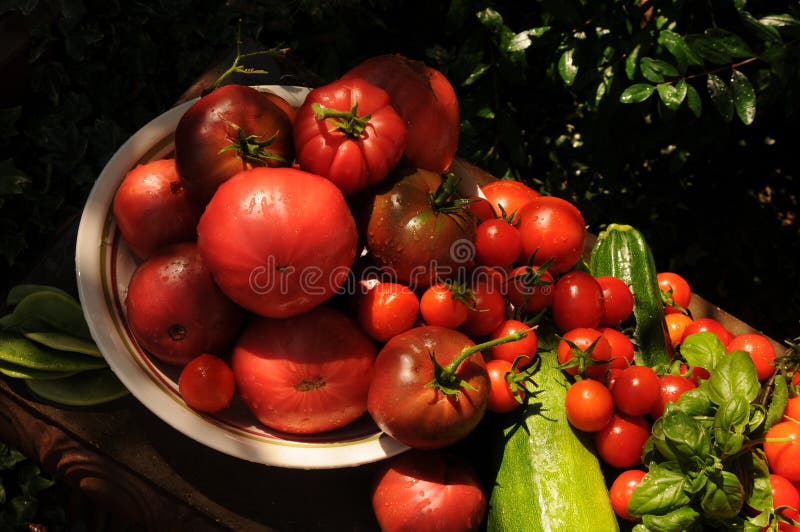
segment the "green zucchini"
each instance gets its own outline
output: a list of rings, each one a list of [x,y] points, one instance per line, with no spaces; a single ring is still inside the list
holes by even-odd
[[[618,277],[630,287],[634,297],[634,317],[636,322],[635,337],[637,345],[636,362],[652,367],[669,364],[673,353],[664,316],[664,306],[657,280],[657,272],[652,252],[641,233],[630,225],[610,224],[606,230],[600,233],[592,250],[590,260],[590,271],[595,277],[606,276]]]
[[[491,492],[487,520],[487,531],[537,531],[570,532],[594,530],[608,532],[619,530],[618,522],[612,509],[604,477],[589,436],[572,429],[566,417],[564,402],[569,382],[558,366],[556,353],[551,351],[540,352],[541,365],[533,378],[539,392],[517,411],[522,417],[516,415],[500,418],[506,421],[493,428],[494,443],[501,449],[502,457]]]

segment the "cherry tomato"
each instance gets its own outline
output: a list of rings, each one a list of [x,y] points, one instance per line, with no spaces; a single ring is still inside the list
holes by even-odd
[[[607,387],[600,382],[592,379],[579,380],[569,387],[565,396],[565,410],[568,421],[577,429],[584,432],[597,432],[607,425],[611,420],[614,414],[614,404],[611,393]]]
[[[631,516],[628,511],[628,504],[633,493],[640,483],[646,474],[646,472],[638,469],[629,469],[620,473],[614,480],[610,488],[609,492],[612,508],[617,516],[628,521],[638,521],[639,518]]]
[[[458,289],[443,283],[435,283],[424,291],[420,301],[420,310],[423,320],[429,325],[434,325],[454,329],[466,322],[469,309],[464,301],[465,295],[458,296]]]
[[[220,184],[243,170],[260,166],[288,166],[294,157],[292,124],[290,118],[279,105],[254,88],[240,85],[224,85],[196,101],[181,118],[175,130],[175,156],[178,171],[190,193],[202,203],[207,203]]]
[[[572,271],[561,276],[555,284],[552,308],[553,317],[557,326],[562,332],[577,328],[598,328],[603,315],[603,300],[602,289],[595,279],[588,273],[581,271]]]
[[[800,422],[800,395],[790,396],[787,402],[786,407],[784,411],[784,420],[792,420]]]
[[[486,281],[474,283],[471,288],[474,298],[472,307],[468,311],[466,322],[459,327],[461,331],[473,337],[485,336],[493,332],[502,322],[505,318],[506,304],[501,287],[494,283]]]
[[[495,219],[497,216],[490,202],[485,198],[473,195],[471,195],[466,198],[470,201],[468,207],[478,223],[479,223],[489,220]]]
[[[621,279],[611,276],[602,276],[595,279],[600,286],[602,291],[603,305],[603,313],[600,321],[600,325],[610,327],[617,327],[632,315],[634,303],[633,295],[629,288]]]
[[[682,309],[688,309],[691,300],[692,292],[689,284],[683,277],[676,273],[672,272],[661,272],[657,274],[657,280],[660,290],[668,295],[669,299],[676,305]],[[667,304],[665,308],[665,313],[670,313],[681,312],[681,310],[675,306]]]
[[[790,481],[795,483],[800,481],[800,424],[796,421],[782,421],[772,426],[766,433],[763,446],[769,467],[771,472],[784,477]]]
[[[512,363],[506,360],[498,359],[491,359],[486,364],[486,368],[489,376],[490,386],[487,408],[490,411],[497,413],[506,413],[514,410],[521,405],[515,396],[506,378],[506,374],[510,373],[513,367]]]
[[[475,239],[476,259],[480,264],[499,267],[505,269],[509,269],[520,255],[522,247],[520,233],[514,226],[500,218],[483,221],[476,229]]]
[[[602,327],[598,329],[611,347],[611,352],[612,360],[610,368],[625,369],[634,362],[635,348],[633,343],[627,335],[615,329],[607,327]]]
[[[551,306],[554,295],[554,281],[553,276],[547,269],[542,269],[537,266],[521,266],[512,270],[509,274],[506,289],[508,300],[517,308],[522,308],[527,312],[534,315]]]
[[[563,273],[573,268],[582,256],[586,234],[585,222],[579,210],[572,204],[560,198],[549,196],[540,196],[529,201],[519,212],[520,220],[518,227],[522,238],[523,252],[527,258],[536,253],[534,263],[540,265],[549,260],[553,261],[548,269],[554,274]]]
[[[465,349],[475,345],[467,336],[455,330],[434,326],[421,326],[397,335],[387,342],[376,358],[374,376],[369,387],[368,410],[373,419],[382,430],[396,439],[414,448],[430,449],[444,447],[464,438],[476,427],[485,413],[490,388],[489,379],[483,358],[480,354],[471,355],[459,365],[453,375],[466,384],[459,385],[455,394],[447,394],[436,387],[428,386],[434,379],[434,367],[431,356],[444,368]]]
[[[662,417],[666,403],[671,402],[677,402],[678,398],[685,392],[691,389],[696,388],[697,384],[691,380],[677,375],[665,374],[659,377],[660,393],[658,400],[654,402],[650,411],[650,415],[655,419]]]
[[[493,347],[489,350],[492,358],[505,360],[512,363],[519,357],[521,357],[516,367],[521,369],[530,365],[537,354],[538,342],[538,338],[534,330],[530,330],[525,338],[516,341],[508,342]],[[528,325],[520,321],[512,319],[508,319],[503,321],[491,334],[490,339],[498,339],[509,335],[515,332],[530,329]]]
[[[735,336],[727,345],[727,351],[730,352],[737,350],[744,351],[748,353],[755,366],[759,380],[767,380],[775,371],[774,360],[776,356],[774,349],[770,341],[765,336],[755,333],[745,333]]]
[[[178,382],[179,393],[189,407],[202,412],[215,413],[228,407],[235,393],[235,382],[233,372],[226,362],[220,358],[210,354],[202,354],[187,363],[181,371]]]
[[[211,275],[195,245],[191,243],[181,243],[164,248],[137,267],[129,283],[125,304],[129,326],[134,337],[141,346],[161,361],[176,365],[184,365],[192,359],[204,353],[223,354],[233,342],[241,329],[244,317],[243,311],[225,296],[213,281]]]
[[[633,417],[618,413],[613,415],[612,419],[608,424],[595,434],[595,443],[598,454],[605,463],[615,468],[629,468],[641,464],[644,445],[650,435],[650,426],[643,417]]]
[[[557,349],[558,362],[563,365],[574,359],[575,354],[568,342],[572,343],[580,350],[585,352],[594,344],[590,355],[586,355],[592,363],[588,360],[584,361],[587,376],[596,380],[602,380],[608,367],[608,361],[612,358],[611,346],[599,331],[589,328],[576,328],[565,333],[559,343]],[[565,370],[569,375],[577,375],[580,370],[578,365],[565,368]]]
[[[652,368],[645,366],[632,365],[622,371],[615,379],[613,390],[614,404],[619,411],[631,416],[642,416],[648,413],[660,396],[660,379]]]
[[[481,191],[493,207],[497,215],[501,216],[505,212],[504,218],[508,218],[512,225],[518,225],[520,220],[519,213],[522,208],[532,199],[539,197],[539,193],[523,183],[519,181],[506,179],[491,182],[481,187]]]
[[[683,336],[682,341],[692,334],[700,332],[713,332],[726,347],[733,338],[733,334],[728,331],[720,322],[712,318],[699,318],[686,325]]]
[[[785,507],[779,513],[785,517],[796,519],[798,510],[800,507],[800,493],[796,487],[786,478],[780,475],[770,474],[770,483],[772,491],[773,503],[773,508],[777,510],[778,508]],[[789,523],[779,522],[778,531],[783,532],[796,531],[799,527],[795,527]]]
[[[685,314],[681,313],[671,313],[665,315],[665,318],[671,342],[674,348],[681,343],[686,327],[693,321],[692,318]]]
[[[375,344],[358,326],[354,320],[331,308],[320,306],[306,313],[287,319],[257,318],[250,322],[236,343],[232,357],[232,367],[242,401],[260,422],[273,429],[294,434],[316,434],[345,426],[364,414],[367,406],[367,393],[373,373],[373,364],[376,352]]]
[[[392,104],[406,123],[407,137],[404,159],[409,166],[425,169],[440,175],[449,169],[455,156],[460,130],[460,117],[458,100],[452,85],[441,72],[419,61],[415,61],[398,54],[373,56],[345,73],[341,79],[360,78],[380,87],[389,93]]]
[[[291,168],[256,168],[238,174],[221,185],[207,206],[198,226],[198,247],[214,279],[226,295],[243,307],[262,316],[284,318],[306,312],[334,296],[347,279],[356,254],[357,236],[355,221],[341,191],[330,181],[314,174]]]
[[[398,163],[405,147],[406,139],[406,127],[404,121],[393,109],[388,92],[359,78],[337,80],[311,91],[297,112],[294,128],[294,139],[297,159],[302,169],[324,176],[334,182],[345,195],[352,195],[383,180]]]
[[[434,532],[467,531],[480,530],[487,508],[487,500],[476,472],[470,464],[456,455],[442,451],[417,451],[413,450],[391,458],[380,465],[377,472],[372,493],[372,507],[382,532],[391,532],[419,530]]]
[[[419,311],[420,303],[416,295],[409,287],[400,284],[387,282],[377,284],[360,299],[358,307],[358,320],[363,330],[373,338],[381,342],[385,342],[395,335],[410,329],[415,325]]]

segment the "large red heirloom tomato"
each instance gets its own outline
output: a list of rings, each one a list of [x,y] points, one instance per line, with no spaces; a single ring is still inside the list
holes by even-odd
[[[406,141],[406,126],[401,117],[395,112],[388,95],[385,91],[361,79],[355,78],[347,80],[339,80],[311,91],[297,113],[294,131],[295,146],[298,161],[302,169],[324,176],[334,182],[346,196],[353,194],[384,179],[400,160]]]
[[[292,168],[256,168],[239,173],[221,185],[207,206],[198,225],[198,247],[214,279],[225,294],[244,308],[266,317],[283,318],[306,312],[332,297],[346,280],[355,257],[357,242],[357,234],[355,222],[342,193],[332,182],[320,176]]]
[[[268,96],[251,87],[239,85],[226,85],[217,89],[195,102],[180,119],[175,132],[175,155],[178,171],[191,194],[203,203],[207,202],[221,183],[242,170],[263,166],[288,166],[294,157],[292,122],[285,109],[284,102],[276,103],[277,96]]]
[[[302,315],[283,320],[258,318],[250,322],[238,340],[232,355],[232,366],[238,390],[244,403],[263,424],[274,429],[290,433],[311,434],[340,428],[354,421],[366,412],[367,391],[371,380],[376,349],[374,344],[352,319],[331,308],[323,306]]]
[[[343,79],[361,78],[387,91],[395,108],[405,121],[408,133],[405,157],[409,165],[440,173],[449,169],[454,159],[458,143],[460,125],[458,100],[452,85],[441,72],[419,61],[415,61],[398,54],[373,56],[344,74]]]

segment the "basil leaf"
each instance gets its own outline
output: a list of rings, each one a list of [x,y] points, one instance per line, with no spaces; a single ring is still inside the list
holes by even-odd
[[[712,415],[713,411],[713,406],[703,386],[691,389],[685,392],[678,398],[677,405],[679,408],[691,416],[705,416]]]
[[[714,417],[713,431],[715,442],[722,454],[728,455],[733,454],[739,451],[744,441],[744,432],[747,427],[750,416],[750,404],[738,395],[729,398],[722,404],[721,404]]]
[[[687,505],[690,501],[689,496],[684,492],[685,476],[674,462],[665,462],[660,464],[651,464],[649,470],[640,483],[634,490],[628,504],[628,510],[631,515],[642,516],[653,514],[664,514]]]
[[[766,419],[763,430],[766,431],[776,423],[781,421],[788,401],[788,388],[786,376],[782,373],[777,373],[773,381],[771,395],[769,404],[767,408]]]
[[[770,479],[770,473],[766,460],[756,453],[748,453],[740,459],[741,465],[741,470],[740,477],[748,479],[749,494],[747,500],[747,505],[756,510],[764,512],[770,512],[773,508],[773,500],[772,489]]]
[[[761,405],[757,403],[752,403],[750,406],[750,418],[748,422],[748,431],[752,437],[755,434],[760,433],[759,428],[762,428],[766,418],[766,409]]]
[[[642,517],[642,521],[648,530],[656,532],[681,532],[690,528],[699,518],[700,514],[690,506],[684,506],[664,515],[646,515]]]
[[[707,433],[696,420],[675,406],[666,409],[661,421],[666,445],[672,450],[678,460],[684,462],[693,462],[696,456],[706,456],[710,451],[710,439]]]
[[[706,485],[706,489],[701,500],[701,508],[705,516],[712,519],[724,520],[734,518],[741,510],[744,504],[745,497],[743,488],[736,475],[728,471],[722,471],[718,478],[709,478],[710,482]]]
[[[749,355],[743,351],[734,351],[722,359],[716,366],[706,384],[709,397],[715,404],[722,405],[730,398],[736,395],[742,396],[748,403],[753,401],[760,392],[761,388],[754,365]]]
[[[680,353],[687,362],[690,367],[701,367],[706,369],[710,372],[714,369],[719,360],[726,356],[726,349],[719,337],[713,333],[709,332],[700,332],[687,336],[680,345]]]

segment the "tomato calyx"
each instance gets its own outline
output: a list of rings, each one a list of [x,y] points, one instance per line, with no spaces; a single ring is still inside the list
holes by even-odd
[[[474,201],[473,199],[457,197],[457,188],[460,181],[460,177],[456,176],[453,172],[449,172],[443,176],[442,181],[434,192],[430,194],[430,204],[433,211],[445,214],[453,214],[459,216],[463,216],[468,205]]]
[[[437,275],[437,281],[444,286],[451,292],[453,300],[459,301],[465,305],[471,311],[481,312],[482,310],[476,308],[477,297],[472,289],[467,285],[451,279],[442,279]]]
[[[664,305],[675,309],[681,313],[689,316],[689,310],[679,305],[674,301],[673,296],[673,289],[668,290],[660,290],[661,294],[661,298]]]
[[[358,116],[358,103],[355,103],[349,111],[343,111],[336,109],[325,107],[314,101],[312,108],[315,118],[320,121],[333,120],[336,129],[352,139],[357,139],[362,136],[371,118],[371,114],[367,114],[362,116]]]
[[[265,164],[269,161],[276,161],[282,163],[287,163],[286,159],[274,152],[271,152],[266,149],[275,141],[279,134],[278,130],[268,139],[260,140],[264,137],[254,134],[247,135],[241,127],[231,121],[226,120],[227,125],[236,133],[236,138],[229,138],[231,144],[220,149],[217,153],[219,155],[233,150],[243,161],[259,164],[260,165]]]
[[[581,376],[585,376],[585,371],[588,367],[597,365],[608,364],[612,360],[596,360],[592,358],[592,354],[597,344],[603,336],[601,335],[596,337],[586,349],[582,349],[575,343],[567,338],[557,335],[558,339],[565,342],[569,346],[573,356],[567,361],[557,367],[562,370],[575,367],[579,368],[577,374]]]

